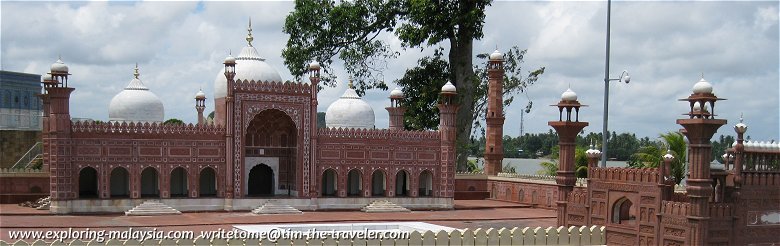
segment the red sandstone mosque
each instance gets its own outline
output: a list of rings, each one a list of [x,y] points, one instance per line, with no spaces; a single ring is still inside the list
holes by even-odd
[[[126,211],[146,199],[161,199],[168,205],[182,211],[225,210],[251,210],[272,198],[277,202],[303,209],[358,209],[378,198],[407,208],[422,209],[451,209],[453,205],[456,89],[450,82],[443,86],[438,106],[441,120],[438,131],[403,131],[403,109],[399,103],[404,94],[397,89],[390,93],[391,106],[386,108],[390,115],[389,129],[375,129],[373,109],[356,94],[351,83],[341,98],[328,107],[326,118],[327,128],[316,128],[320,64],[315,61],[308,65],[309,82],[283,82],[278,72],[261,57],[253,46],[250,25],[247,44],[236,57],[228,56],[215,80],[215,113],[213,118],[203,118],[206,96],[201,90],[195,97],[198,123],[185,125],[163,124],[163,106],[159,98],[143,84],[137,66],[131,82],[110,101],[109,122],[72,121],[69,112],[70,94],[76,89],[68,86],[69,69],[60,59],[51,66],[51,72],[44,76],[44,111],[43,124],[44,162],[50,171],[51,212],[56,213],[115,212]]]

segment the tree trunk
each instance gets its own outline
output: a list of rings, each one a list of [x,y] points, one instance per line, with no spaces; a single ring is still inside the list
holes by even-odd
[[[474,92],[475,88],[474,83],[475,79],[474,75],[472,58],[473,56],[473,40],[469,35],[468,38],[450,38],[451,49],[449,53],[449,57],[451,74],[451,81],[456,85],[460,105],[456,117],[456,122],[457,133],[456,144],[457,156],[456,171],[467,171],[468,152],[467,145],[470,142],[471,136],[474,102]]]

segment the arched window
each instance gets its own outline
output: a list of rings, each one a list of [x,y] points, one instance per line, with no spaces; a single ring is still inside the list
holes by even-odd
[[[185,169],[181,167],[177,167],[171,172],[170,181],[170,191],[171,197],[186,197],[188,194],[188,186],[187,173]]]
[[[522,203],[524,199],[524,192],[521,188],[518,193],[518,202],[521,202]]]
[[[147,167],[142,171],[141,176],[141,197],[159,197],[159,185],[158,174],[157,170],[151,167]]]
[[[199,190],[199,196],[202,197],[212,196],[216,196],[216,177],[215,172],[211,167],[207,167],[200,171]]]
[[[98,181],[97,172],[94,168],[90,167],[84,167],[79,173],[79,198],[93,198],[98,196]]]
[[[372,196],[383,196],[385,195],[386,185],[385,175],[383,171],[381,170],[376,170],[372,175],[372,181],[371,192]]]
[[[113,199],[113,197],[129,197],[129,175],[126,169],[122,167],[117,167],[112,170],[110,178],[110,195]]]
[[[624,197],[617,200],[613,206],[612,211],[612,223],[619,224],[635,224],[635,216],[632,210],[633,203],[627,198]]]
[[[332,169],[328,169],[323,173],[322,178],[322,185],[321,190],[322,188],[321,196],[334,196],[336,195],[337,187],[337,176],[336,172]]]
[[[432,188],[433,186],[433,182],[432,178],[433,176],[430,171],[426,170],[422,172],[421,171],[420,176],[418,182],[419,196],[433,196]],[[473,187],[468,188],[473,190]]]
[[[397,172],[395,182],[396,186],[395,187],[395,195],[398,196],[408,196],[409,190],[409,176],[407,172],[403,170],[401,170]]]
[[[347,184],[347,195],[350,196],[359,196],[361,195],[362,185],[362,180],[360,171],[356,169],[354,169],[349,171],[348,175]]]

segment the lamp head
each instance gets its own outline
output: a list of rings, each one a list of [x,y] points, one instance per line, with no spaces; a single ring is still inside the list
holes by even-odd
[[[622,76],[621,80],[626,83],[628,84],[629,83],[631,79],[630,75],[627,70],[624,70],[621,75]]]

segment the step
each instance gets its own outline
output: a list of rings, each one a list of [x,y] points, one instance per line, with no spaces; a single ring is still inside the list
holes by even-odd
[[[301,214],[301,211],[289,205],[285,204],[280,204],[276,201],[267,201],[261,206],[253,210],[252,213],[257,214]]]
[[[181,212],[163,203],[158,200],[147,200],[139,205],[125,212],[126,215],[131,216],[143,216],[164,215],[181,214]]]
[[[369,213],[395,212],[411,212],[411,210],[398,205],[386,200],[376,200],[361,209],[361,211]]]

